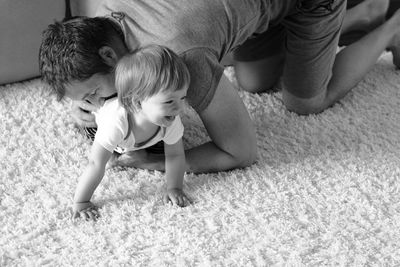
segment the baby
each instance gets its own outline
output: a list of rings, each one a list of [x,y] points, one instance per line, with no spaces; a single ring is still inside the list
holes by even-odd
[[[117,147],[125,152],[141,149],[151,146],[162,140],[164,142],[165,160],[166,190],[163,200],[182,207],[189,203],[189,199],[182,190],[183,180],[186,164],[182,140],[184,129],[179,115],[182,110],[190,81],[189,73],[183,61],[172,51],[166,47],[155,45],[151,45],[139,49],[121,58],[117,65],[115,73],[115,84],[118,94],[118,99],[114,98],[105,102],[98,112],[96,119],[98,127],[92,147],[87,168],[80,177],[75,193],[72,218],[96,219],[99,214],[96,207],[90,200],[94,192],[104,175],[106,165]]]

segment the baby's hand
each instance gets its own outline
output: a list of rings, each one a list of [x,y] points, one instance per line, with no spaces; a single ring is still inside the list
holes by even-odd
[[[191,202],[187,196],[185,194],[182,189],[176,188],[170,188],[172,189],[167,189],[164,195],[163,202],[164,200],[164,204],[171,203],[180,207],[184,207],[191,203]]]
[[[85,202],[74,203],[73,207],[72,220],[74,220],[80,217],[84,218],[86,220],[91,220],[95,221],[99,216],[98,207],[89,201]]]

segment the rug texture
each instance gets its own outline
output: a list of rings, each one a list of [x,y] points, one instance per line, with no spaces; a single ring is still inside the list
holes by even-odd
[[[239,92],[254,121],[258,139],[258,162],[249,168],[218,173],[197,175],[185,174],[185,190],[194,201],[193,205],[183,208],[163,205],[161,199],[165,176],[161,172],[119,167],[107,170],[104,178],[94,195],[93,201],[100,206],[101,217],[96,223],[81,221],[74,223],[70,220],[72,199],[78,178],[86,164],[90,143],[78,130],[69,114],[70,102],[57,102],[55,96],[38,79],[0,87],[0,266],[400,266],[400,71],[396,71],[391,62],[391,54],[384,53],[363,81],[340,102],[321,114],[309,116],[299,116],[284,109],[280,93],[257,95]],[[184,143],[188,147],[207,141],[207,135],[197,115],[189,108],[184,117],[185,129]],[[233,70],[227,69],[226,73],[235,83]]]

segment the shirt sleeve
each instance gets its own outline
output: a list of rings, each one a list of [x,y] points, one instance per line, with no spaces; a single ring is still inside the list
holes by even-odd
[[[183,135],[184,129],[183,125],[179,116],[176,116],[176,117],[174,121],[171,126],[169,126],[166,130],[165,137],[164,135],[163,141],[167,144],[172,145],[170,144],[174,144],[177,142],[181,139]]]
[[[191,82],[188,91],[187,98],[190,105],[198,112],[203,111],[209,104],[214,96],[216,90],[224,70],[224,67],[219,63],[217,54],[210,49],[202,48],[195,48],[197,49],[192,49],[180,54],[186,64],[190,74]]]
[[[126,117],[120,112],[122,110],[114,111],[107,109],[103,109],[96,114],[96,121],[98,128],[95,137],[95,141],[105,148],[107,150],[111,152],[117,147],[126,136],[127,128],[125,124]]]

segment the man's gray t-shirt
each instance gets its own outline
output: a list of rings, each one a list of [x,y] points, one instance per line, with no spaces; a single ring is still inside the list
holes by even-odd
[[[188,102],[198,112],[204,110],[211,101],[213,97],[224,69],[220,62],[225,55],[253,36],[266,31],[270,24],[276,24],[289,12],[297,0],[104,0],[97,12],[96,16],[108,16],[115,12],[120,12],[124,15],[116,13],[112,16],[118,20],[124,32],[127,46],[132,51],[141,46],[152,44],[157,44],[166,46],[173,50],[183,58],[189,70],[191,77],[191,84],[188,91]]]

